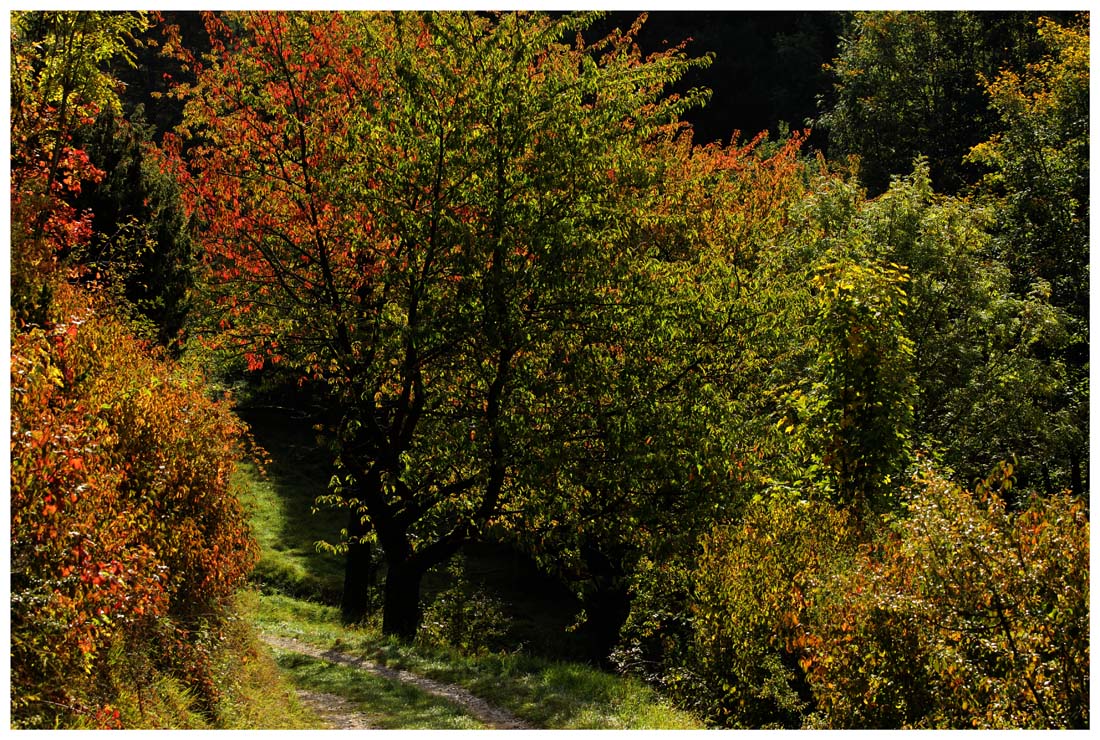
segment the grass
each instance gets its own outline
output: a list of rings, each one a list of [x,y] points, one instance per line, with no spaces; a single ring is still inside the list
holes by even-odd
[[[260,642],[252,625],[259,606],[259,595],[254,592],[243,592],[238,598],[237,608],[241,618],[233,627],[227,641],[228,647],[219,658],[219,668],[223,697],[218,706],[219,727],[227,729],[318,729],[324,726],[312,711],[302,705],[295,694],[293,682],[279,668],[267,648]]]
[[[111,708],[118,711],[118,725],[127,729],[173,729],[196,730],[221,729],[315,729],[323,726],[316,716],[299,702],[292,684],[277,665],[269,651],[260,643],[252,626],[252,614],[259,602],[254,591],[240,594],[235,605],[236,614],[225,625],[226,636],[214,656],[213,680],[221,696],[210,711],[203,711],[193,691],[181,679],[156,668],[156,655],[139,645],[112,647],[107,662],[93,678],[102,689],[110,687]],[[93,729],[97,726],[92,717],[74,717],[72,729]]]
[[[343,625],[336,605],[342,581],[342,559],[316,551],[314,541],[333,537],[344,524],[334,511],[311,513],[314,497],[323,492],[330,474],[313,448],[309,424],[251,411],[245,419],[252,423],[257,440],[274,458],[261,479],[254,466],[243,466],[237,479],[263,551],[256,581],[261,587],[250,616],[263,633],[297,639],[320,648],[334,648],[392,668],[404,669],[435,680],[456,684],[537,727],[549,729],[696,729],[704,726],[692,716],[671,706],[641,681],[608,673],[583,663],[559,660],[544,653],[567,657],[581,651],[565,630],[576,610],[567,596],[541,586],[532,590],[530,566],[485,547],[472,549],[465,558],[467,578],[497,595],[509,607],[510,649],[467,655],[450,646],[420,642],[406,644],[382,635],[377,617],[360,626]],[[359,671],[276,650],[278,664],[298,687],[336,694],[358,705],[377,727],[408,729],[478,727],[478,722],[440,699]],[[425,579],[425,602],[444,586],[444,572]],[[530,654],[532,645],[545,654]]]
[[[694,729],[703,727],[697,720],[660,699],[649,687],[637,680],[604,672],[582,663],[563,662],[521,653],[495,653],[483,655],[464,655],[452,648],[403,643],[381,635],[376,623],[355,627],[342,626],[337,608],[282,595],[270,594],[262,596],[255,618],[258,627],[268,634],[294,638],[323,649],[334,648],[394,669],[404,669],[440,681],[460,685],[487,701],[542,729]],[[334,678],[330,691],[352,699],[356,698],[340,690]]]
[[[483,725],[451,703],[399,682],[394,682],[348,666],[334,664],[316,658],[275,649],[276,661],[297,686],[343,697],[365,716],[372,727],[380,729],[482,729]]]
[[[295,506],[291,504],[304,498],[288,496],[284,489],[289,486],[277,478],[270,467],[266,476],[261,476],[255,464],[248,462],[241,464],[234,477],[235,488],[249,513],[255,535],[261,547],[261,557],[249,579],[261,590],[293,594],[300,597],[325,601],[336,601],[342,587],[342,560],[338,555],[317,552],[315,543],[339,532],[339,526],[333,522],[329,528],[317,522],[331,512],[320,512],[315,516],[302,506]],[[298,522],[299,528],[286,529],[287,522]]]
[[[318,552],[317,541],[334,541],[345,524],[346,513],[329,509],[313,510],[316,496],[326,493],[332,467],[316,449],[310,422],[305,419],[287,419],[287,410],[254,408],[240,415],[251,425],[256,442],[274,454],[262,473],[252,462],[243,463],[236,476],[235,483],[242,501],[249,510],[255,534],[261,546],[262,556],[251,578],[260,588],[328,602],[338,600],[342,588],[343,559],[337,554]]]

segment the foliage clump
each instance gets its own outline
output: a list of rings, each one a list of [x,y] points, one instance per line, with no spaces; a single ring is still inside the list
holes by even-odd
[[[1004,500],[1012,485],[1012,465],[1005,464],[971,491],[945,480],[925,464],[900,495],[906,514],[869,532],[835,504],[779,496],[753,504],[738,523],[718,526],[704,540],[691,577],[690,615],[692,640],[673,654],[680,662],[666,665],[665,688],[713,723],[728,727],[915,728],[1088,727],[1089,524],[1084,504],[1068,495],[1034,497],[1024,509],[1012,511]]]
[[[12,710],[18,724],[31,726],[95,712],[112,701],[99,693],[114,648],[156,655],[158,668],[183,679],[212,706],[217,695],[210,677],[210,652],[230,600],[256,559],[243,510],[229,487],[243,429],[225,403],[208,400],[200,377],[184,373],[129,336],[125,326],[78,288],[59,284],[54,290],[49,324],[14,335],[12,350],[12,644],[13,684],[19,687]]]
[[[923,468],[909,491],[906,517],[862,551],[856,560],[821,581],[808,626],[797,642],[817,704],[809,725],[837,727],[875,727],[1076,728],[1088,727],[1089,523],[1084,504],[1066,495],[1035,497],[1024,510],[1011,511],[1004,500],[1012,485],[1012,465],[1005,464],[970,492]]]

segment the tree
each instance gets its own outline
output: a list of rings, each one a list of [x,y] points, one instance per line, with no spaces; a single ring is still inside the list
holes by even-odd
[[[653,11],[638,40],[643,52],[659,49],[671,39],[688,39],[688,53],[713,53],[714,61],[708,68],[691,70],[676,88],[685,90],[694,85],[703,85],[714,92],[707,106],[685,112],[685,119],[692,124],[696,144],[730,144],[735,131],[750,134],[765,130],[776,136],[785,124],[800,128],[814,115],[817,96],[830,80],[822,66],[834,56],[838,38],[846,13],[836,11],[771,9],[753,10],[706,9]],[[603,29],[631,22],[630,11],[612,11],[601,22]],[[813,131],[808,143],[816,147],[819,132]]]
[[[934,195],[926,163],[920,160],[909,177],[895,179],[888,192],[868,206],[861,220],[874,253],[909,266],[907,332],[914,344],[914,373],[917,384],[914,412],[915,445],[933,452],[965,483],[981,477],[1000,460],[1018,457],[1017,475],[1029,486],[1055,492],[1048,464],[1060,452],[1054,421],[1046,409],[1056,400],[1064,371],[1049,358],[1068,342],[1068,316],[1052,304],[1044,286],[1033,283],[1020,290],[1016,266],[1002,259],[995,237],[997,211],[984,202]]]
[[[145,123],[143,109],[137,108],[126,119],[110,108],[99,113],[94,122],[77,133],[76,140],[93,164],[105,174],[98,181],[84,183],[72,201],[79,211],[93,214],[89,224],[92,234],[88,245],[74,250],[74,256],[93,276],[125,299],[122,303],[136,309],[135,317],[150,323],[160,344],[180,350],[180,334],[186,319],[193,266],[190,226],[183,212],[177,184],[158,168],[146,152],[151,145],[152,129]]]
[[[969,148],[991,136],[998,125],[980,86],[979,75],[994,76],[1001,67],[1027,59],[1033,43],[1029,13],[907,11],[855,12],[846,31],[842,33],[836,59],[828,66],[834,78],[833,90],[823,97],[824,109],[817,122],[828,131],[830,157],[857,154],[861,161],[861,180],[875,196],[887,189],[891,176],[907,172],[916,156],[928,156],[935,190],[954,194],[978,178],[976,169],[962,161]]]
[[[132,61],[132,36],[146,25],[143,13],[63,12],[17,12],[12,15],[11,61],[11,97],[12,299],[13,319],[24,324],[44,321],[50,286],[70,252],[90,237],[89,215],[74,208],[70,199],[80,192],[82,182],[97,181],[103,173],[92,165],[84,151],[73,145],[73,133],[102,109],[118,109],[116,79],[104,71],[107,61],[117,57]]]
[[[799,463],[776,477],[806,480],[812,466],[821,464],[804,456],[832,445],[834,459],[842,448],[869,462],[878,455],[880,485],[889,474],[896,485],[917,449],[933,454],[963,482],[975,480],[1003,458],[1018,457],[1017,473],[1027,486],[1052,492],[1068,478],[1048,465],[1059,452],[1061,421],[1047,411],[1064,388],[1065,369],[1049,358],[1068,342],[1068,316],[1051,303],[1041,284],[1021,295],[1015,292],[1013,270],[1000,257],[993,233],[996,211],[983,201],[934,194],[927,163],[921,158],[907,177],[895,178],[887,192],[869,201],[853,182],[830,177],[815,184],[783,235],[795,250],[799,244],[816,262],[817,282],[829,290],[818,317],[791,317],[795,326],[813,322],[822,329],[848,326],[861,332],[858,343],[844,333],[807,337],[805,365],[816,372],[796,379],[787,391],[783,429],[789,427]],[[874,419],[839,416],[822,428],[824,409],[856,411],[834,395],[852,384],[842,377],[875,383],[862,389],[859,406]],[[889,272],[873,279],[869,273],[891,264],[905,268],[893,277],[894,300],[875,287]],[[866,308],[865,322],[854,321],[855,300]],[[890,373],[874,376],[868,361],[880,363]],[[819,269],[838,260],[856,267]]]
[[[631,236],[643,256],[621,280],[606,287],[607,299],[591,310],[576,333],[558,338],[538,353],[544,363],[538,370],[539,395],[554,399],[554,415],[547,415],[517,477],[526,491],[515,502],[521,524],[512,532],[541,565],[572,586],[582,601],[593,658],[606,661],[632,608],[638,562],[645,558],[666,563],[694,557],[697,539],[717,517],[732,516],[749,497],[755,428],[760,428],[763,377],[783,351],[776,320],[790,287],[767,245],[783,227],[786,211],[804,186],[798,152],[806,137],[802,132],[779,142],[767,142],[762,135],[744,143],[698,147],[685,136],[658,143],[645,153],[662,167],[660,192],[651,193],[647,220]]]
[[[914,396],[917,390],[913,370],[914,349],[907,322],[909,270],[871,239],[865,228],[866,213],[874,208],[854,182],[831,173],[822,173],[794,214],[782,237],[790,251],[803,257],[795,267],[806,282],[809,301],[793,304],[787,318],[793,332],[802,332],[803,345],[796,353],[802,362],[770,386],[778,404],[776,426],[789,441],[778,456],[774,482],[827,496],[863,522],[866,515],[895,509],[891,489],[910,461]]]
[[[1088,490],[1083,471],[1087,457],[1088,423],[1089,221],[1089,32],[1086,18],[1065,24],[1043,17],[1035,24],[1044,52],[1040,59],[1022,68],[1009,68],[983,78],[985,89],[1003,129],[972,149],[967,160],[988,169],[979,190],[995,198],[1000,213],[995,232],[1002,261],[1011,267],[1013,289],[1020,294],[1040,294],[1065,317],[1068,336],[1059,344],[1045,348],[1050,369],[1060,376],[1052,400],[1044,406],[1052,432],[1051,456],[1069,468],[1067,485],[1078,495]]]
[[[329,383],[344,412],[336,433],[340,468],[334,490],[348,505],[366,512],[363,522],[386,556],[383,631],[408,637],[417,629],[420,577],[499,519],[521,454],[543,415],[554,413],[552,399],[532,394],[541,348],[550,347],[607,299],[604,291],[631,263],[629,235],[656,177],[642,147],[703,96],[669,97],[662,91],[693,63],[677,47],[642,60],[633,43],[638,25],[590,45],[562,40],[590,23],[591,15],[453,14],[249,14],[206,17],[214,45],[193,86],[184,85],[187,158],[178,143],[167,159],[177,170],[199,224],[211,300],[222,315],[216,334],[222,345],[239,348],[253,368],[277,361]],[[349,589],[364,588],[359,575],[349,573]]]

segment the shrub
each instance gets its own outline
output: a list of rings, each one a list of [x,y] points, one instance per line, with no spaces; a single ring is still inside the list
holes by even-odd
[[[34,727],[81,720],[109,725],[117,719],[110,707],[110,689],[92,677],[107,666],[111,649],[145,651],[156,657],[156,667],[183,679],[206,707],[217,702],[208,659],[228,602],[257,556],[242,509],[228,486],[243,429],[224,403],[207,400],[201,377],[188,375],[129,336],[126,327],[81,290],[63,284],[55,289],[46,328],[33,328],[12,337],[12,439],[11,443],[12,573],[12,717],[15,726]]]
[[[682,554],[657,559],[642,557],[635,566],[630,585],[631,601],[630,611],[620,633],[620,643],[611,653],[611,661],[621,671],[636,675],[673,697],[690,710],[698,710],[699,715],[705,715],[706,702],[696,692],[699,682],[689,662],[693,637],[693,621],[691,615],[692,560]]]
[[[700,684],[694,689],[703,695],[707,720],[731,727],[798,727],[810,706],[810,697],[793,644],[816,597],[814,586],[818,578],[854,549],[856,527],[847,512],[825,502],[800,500],[789,494],[779,494],[751,505],[739,525],[717,526],[703,541],[694,576],[694,602],[692,606],[694,634],[692,663]]]
[[[1015,513],[1005,506],[1004,494],[1012,487],[1012,465],[1007,463],[970,493],[924,468],[908,503],[908,515],[891,534],[865,550],[851,569],[821,583],[809,630],[800,642],[818,710],[813,724],[835,727],[921,726],[925,727],[1044,728],[1087,727],[1089,694],[1088,519],[1085,505],[1067,495],[1033,498],[1028,508]]]
[[[461,558],[457,558],[447,569],[449,586],[438,594],[425,611],[417,637],[422,644],[452,646],[469,655],[481,654],[497,649],[503,644],[507,629],[508,618],[502,602],[479,585],[471,582],[465,574]]]

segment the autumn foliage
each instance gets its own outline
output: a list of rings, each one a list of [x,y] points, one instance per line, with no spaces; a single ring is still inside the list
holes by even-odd
[[[731,727],[917,728],[1079,728],[1088,726],[1089,524],[1084,504],[1066,495],[1036,498],[1020,512],[1007,509],[1004,496],[1012,486],[1012,465],[1005,464],[969,492],[924,467],[904,494],[906,515],[866,536],[847,513],[830,504],[783,500],[755,504],[737,526],[716,529],[704,542],[694,575],[694,646],[682,672],[696,678],[679,688],[699,697],[718,722]]]
[[[1012,488],[1012,465],[1006,463],[969,492],[926,469],[917,475],[908,503],[909,516],[871,546],[863,549],[850,567],[820,581],[819,597],[807,620],[811,624],[794,643],[803,655],[803,665],[817,701],[817,718],[810,723],[835,727],[1087,728],[1089,691],[1089,522],[1083,502],[1064,495],[1033,499],[1025,509],[1014,513],[1005,506],[1005,494]]]
[[[609,31],[596,13],[230,12],[197,15],[163,33],[163,101],[173,124],[149,135],[114,72],[152,47],[145,13],[13,12],[11,43],[11,708],[16,727],[122,727],[166,683],[216,721],[222,696],[217,656],[231,634],[232,599],[258,557],[230,479],[248,434],[225,398],[212,399],[208,376],[168,359],[127,316],[160,316],[161,342],[231,384],[278,380],[291,405],[309,392],[333,474],[314,503],[345,509],[349,522],[330,549],[346,555],[342,619],[363,624],[380,595],[383,634],[474,649],[507,632],[505,609],[441,598],[424,613],[420,587],[470,543],[515,548],[577,596],[589,657],[640,674],[713,725],[740,728],[1080,728],[1089,726],[1088,300],[1088,26],[996,14],[858,13],[847,18],[827,124],[834,160],[808,151],[809,129],[702,143],[685,119],[711,96],[692,79],[711,62],[686,40],[642,52],[645,16]]]
[[[174,368],[128,334],[126,328],[79,289],[60,285],[55,294],[50,325],[14,335],[12,353],[12,682],[21,688],[12,705],[16,721],[31,726],[59,714],[91,716],[111,699],[95,687],[108,669],[108,650],[117,646],[144,651],[159,645],[165,670],[183,677],[200,693],[212,691],[202,633],[215,628],[228,600],[252,565],[255,554],[241,507],[229,490],[229,475],[239,454],[238,439],[243,430],[224,404],[207,400],[201,378]]]
[[[131,36],[146,25],[141,13],[13,13],[11,232],[11,667],[13,724],[18,727],[118,726],[118,680],[137,693],[139,706],[159,675],[172,677],[188,687],[201,709],[211,710],[218,699],[211,663],[230,600],[257,555],[242,508],[230,491],[229,476],[241,452],[242,427],[225,404],[207,398],[203,376],[182,370],[145,341],[136,339],[122,307],[106,299],[96,274],[78,259],[92,235],[92,214],[73,206],[82,189],[101,180],[103,173],[75,143],[75,132],[89,125],[98,111],[119,108],[115,80],[103,69],[114,56],[129,59]]]

